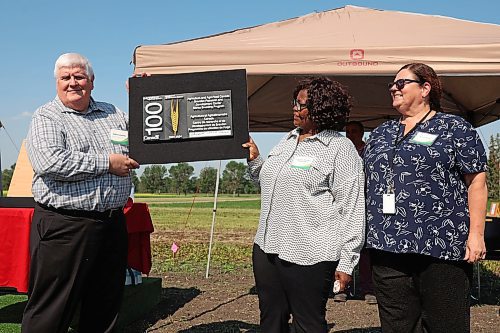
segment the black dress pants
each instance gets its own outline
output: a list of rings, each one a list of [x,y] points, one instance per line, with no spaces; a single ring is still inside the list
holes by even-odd
[[[111,218],[101,218],[63,215],[36,205],[31,228],[30,249],[31,256],[29,282],[28,301],[23,315],[22,326],[22,333],[54,333],[67,332],[77,305],[81,303],[79,326],[79,333],[92,333],[111,332],[116,321],[123,294],[127,254],[127,235],[125,218],[122,212],[115,213]]]
[[[378,304],[381,324],[383,333],[420,333],[424,332],[435,333],[464,333],[470,331],[470,289],[472,278],[472,265],[464,261],[443,260],[426,255],[414,254],[399,254],[376,250],[371,250],[371,257],[373,268],[373,277]]]
[[[309,266],[298,265],[279,259],[276,254],[265,254],[258,245],[254,244],[253,251],[253,267],[259,301],[260,317],[260,328],[263,333],[284,333],[289,332],[288,320],[293,316],[292,325],[296,333],[327,333],[327,323],[325,317],[327,300],[333,285],[333,278],[338,262],[322,262]]]

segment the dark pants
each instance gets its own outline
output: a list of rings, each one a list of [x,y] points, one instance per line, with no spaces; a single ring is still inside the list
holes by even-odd
[[[359,266],[359,277],[360,283],[359,283],[362,295],[370,294],[374,294],[373,288],[371,263],[370,259],[369,250],[364,248],[360,253]]]
[[[263,333],[281,333],[290,332],[288,323],[291,314],[293,318],[292,325],[297,333],[308,332],[321,333],[327,333],[327,323],[325,317],[327,300],[333,284],[334,273],[338,262],[323,262],[309,266],[298,265],[279,259],[277,255],[265,253],[254,243],[253,252],[253,267],[259,301],[260,315],[260,328]]]
[[[461,333],[470,331],[470,310],[469,295],[472,278],[472,266],[464,261],[453,261],[441,260],[430,256],[415,254],[397,254],[383,251],[371,250],[371,256],[376,296],[378,301],[379,313],[383,333],[399,333],[404,332]]]
[[[31,228],[30,251],[31,255],[28,300],[23,316],[22,325],[22,333],[52,333],[67,332],[69,326],[77,305],[81,303],[79,333],[90,333],[111,332],[116,321],[123,294],[127,254],[127,235],[125,218],[122,212],[116,213],[110,218],[101,219],[63,215],[36,205]]]

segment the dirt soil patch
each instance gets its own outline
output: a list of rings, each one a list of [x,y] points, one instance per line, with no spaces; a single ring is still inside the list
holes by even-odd
[[[162,277],[163,281],[163,288],[160,302],[154,311],[143,320],[135,323],[126,329],[124,333],[154,332],[159,333],[169,332],[188,333],[229,333],[237,332],[256,333],[261,332],[258,325],[259,321],[258,299],[255,291],[253,274],[250,269],[234,273],[212,273],[208,279],[204,278],[204,273],[170,273]],[[377,306],[367,304],[362,300],[350,300],[345,303],[336,303],[330,298],[327,305],[327,321],[331,332],[359,333],[364,332],[381,332]],[[500,307],[496,305],[476,305],[471,308],[471,332],[499,333],[500,321]]]

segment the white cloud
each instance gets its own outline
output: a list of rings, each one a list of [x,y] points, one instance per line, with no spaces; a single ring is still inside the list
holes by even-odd
[[[10,118],[14,120],[15,120],[23,118],[31,118],[33,114],[33,112],[24,111],[12,117]]]

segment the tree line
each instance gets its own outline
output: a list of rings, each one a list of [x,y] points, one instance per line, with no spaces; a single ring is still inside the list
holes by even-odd
[[[194,168],[188,163],[182,162],[168,168],[164,165],[154,165],[146,167],[140,178],[134,171],[132,174],[132,179],[136,192],[145,193],[174,193],[178,194],[199,193],[213,194],[215,191],[217,176],[217,169],[212,167],[206,167],[201,170],[198,176],[194,176]],[[234,161],[230,161],[226,166],[221,175],[219,185],[219,193],[224,193],[231,194],[235,196],[242,194],[259,193],[259,188],[251,181],[247,171],[247,166],[243,163]]]
[[[14,171],[16,164],[12,164],[9,169],[4,169],[1,176],[2,178],[2,189],[0,189],[1,190],[8,190],[8,189],[10,185],[11,181]]]
[[[489,148],[488,165],[487,186],[488,188],[488,198],[493,199],[500,200],[500,134],[496,132],[496,136],[491,135],[490,140]]]
[[[198,192],[207,194],[214,193],[217,175],[217,168],[210,167],[206,167],[201,170],[198,177],[194,176],[194,167],[185,162],[181,162],[168,168],[164,165],[154,165],[146,167],[142,175],[138,177],[135,171],[132,171],[132,179],[136,192],[149,193],[170,193],[185,194]],[[234,161],[230,161],[223,170],[220,185],[219,193],[226,193],[235,195],[253,193],[259,193],[260,188],[251,181],[247,172],[247,166],[243,163]],[[491,135],[489,146],[488,169],[487,183],[488,187],[489,198],[499,200],[500,198],[500,135],[498,132],[495,136]],[[2,184],[4,190],[8,190],[15,167],[14,163],[10,168],[2,170]]]

